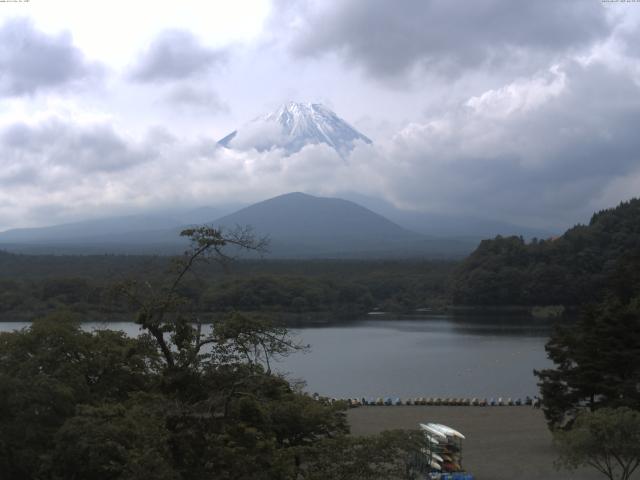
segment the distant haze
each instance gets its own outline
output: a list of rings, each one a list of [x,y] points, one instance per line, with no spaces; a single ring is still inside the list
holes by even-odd
[[[227,232],[239,228],[250,227],[257,238],[268,238],[268,249],[263,255],[267,258],[455,258],[468,254],[481,238],[444,238],[420,234],[405,228],[362,206],[344,199],[316,197],[298,192],[294,192],[269,199],[243,208],[221,218],[198,222],[208,224]],[[129,216],[92,220],[41,228],[15,229],[0,233],[0,249],[23,253],[84,254],[121,253],[173,254],[182,252],[187,241],[179,233],[189,226],[176,217],[148,216]],[[197,213],[210,212],[206,208]]]

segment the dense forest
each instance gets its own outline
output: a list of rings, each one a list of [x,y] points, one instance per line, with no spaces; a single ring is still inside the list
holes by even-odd
[[[455,304],[471,305],[579,305],[593,301],[602,296],[607,286],[617,279],[628,278],[627,282],[638,281],[638,274],[628,271],[627,265],[634,262],[640,254],[640,199],[633,199],[614,208],[600,211],[593,215],[588,225],[577,225],[558,238],[543,240],[535,239],[528,243],[521,237],[497,237],[491,240],[484,240],[474,252],[456,268],[452,283],[452,299]]]
[[[409,312],[419,308],[449,305],[448,278],[456,263],[443,261],[409,260],[354,261],[320,260],[291,261],[277,260],[246,260],[234,262],[232,268],[225,270],[214,264],[198,265],[181,286],[181,292],[202,316],[223,314],[232,309],[248,312],[258,311],[275,315],[286,313],[289,319],[328,316],[335,318],[351,318],[362,315],[373,309],[397,312]],[[162,278],[173,261],[168,257],[111,255],[89,256],[18,255],[0,252],[0,320],[26,320],[64,308],[96,320],[131,318],[130,307],[113,289],[122,282],[137,278]]]

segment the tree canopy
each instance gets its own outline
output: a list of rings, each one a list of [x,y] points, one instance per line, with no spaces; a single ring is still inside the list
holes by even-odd
[[[534,239],[528,243],[521,237],[497,237],[492,240],[484,240],[472,254],[459,266],[454,275],[452,287],[453,302],[457,304],[476,305],[582,305],[604,295],[608,286],[608,280],[628,255],[637,255],[640,242],[640,198],[621,203],[618,207],[598,212],[593,215],[588,225],[578,225],[568,230],[561,237],[542,240]]]

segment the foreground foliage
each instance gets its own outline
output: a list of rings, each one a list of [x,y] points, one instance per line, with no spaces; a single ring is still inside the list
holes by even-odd
[[[640,411],[635,411],[624,407],[616,409],[604,408],[594,412],[584,411],[578,415],[571,429],[567,431],[559,430],[555,432],[554,438],[559,454],[558,465],[572,470],[584,465],[594,468],[611,480],[628,480],[640,464]]]
[[[216,230],[205,228],[183,232],[193,240],[192,248],[176,261],[170,277],[123,283],[118,289],[138,311],[137,321],[142,331],[138,338],[129,338],[119,331],[82,331],[78,319],[64,313],[36,320],[28,330],[0,334],[0,473],[13,480],[62,479],[104,480],[117,479],[144,479],[177,480],[228,479],[410,478],[405,461],[416,446],[416,436],[400,431],[370,438],[349,438],[343,405],[316,401],[270,371],[271,359],[305,348],[291,340],[285,329],[273,327],[266,320],[233,313],[210,327],[205,327],[180,287],[197,262],[209,259],[226,262],[223,246],[257,249],[262,245],[246,232],[227,236]]]
[[[374,438],[349,438],[343,404],[330,405],[300,393],[283,379],[271,374],[255,358],[236,354],[255,344],[248,336],[240,342],[238,332],[249,333],[248,320],[235,317],[226,322],[210,353],[202,356],[197,363],[169,368],[150,335],[127,339],[121,332],[104,331],[84,332],[75,320],[61,315],[35,321],[28,330],[0,334],[0,472],[14,480],[43,479],[262,479],[359,479],[408,478],[405,461],[416,446],[416,437],[407,432],[390,432]],[[265,333],[262,323],[254,335]]]

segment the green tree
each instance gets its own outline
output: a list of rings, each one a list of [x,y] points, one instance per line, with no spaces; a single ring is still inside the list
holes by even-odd
[[[558,327],[545,347],[549,358],[554,362],[555,367],[534,372],[539,377],[544,411],[549,425],[554,428],[570,423],[580,410],[586,409],[593,410],[603,407],[613,407],[626,406],[640,410],[640,314],[640,300],[636,298],[625,304],[615,297],[610,297],[607,301],[589,308],[575,325]]]
[[[203,334],[201,322],[192,302],[181,293],[181,288],[187,275],[192,274],[199,263],[212,260],[227,268],[231,258],[224,249],[232,247],[238,250],[251,250],[261,252],[266,250],[266,239],[257,239],[250,228],[239,228],[226,234],[221,230],[206,226],[183,230],[180,235],[189,238],[191,244],[181,257],[174,259],[170,276],[162,278],[158,285],[149,280],[125,282],[117,287],[117,291],[128,299],[138,313],[136,321],[156,342],[168,372],[173,373],[195,368],[202,359],[201,350],[204,346],[215,342],[214,336]]]
[[[153,478],[159,480],[179,480],[179,475],[172,467],[169,444],[170,432],[166,425],[166,411],[171,408],[162,397],[136,395],[124,403],[108,403],[95,406],[79,406],[75,415],[67,420],[57,432],[54,438],[55,446],[52,453],[49,468],[54,479],[87,479],[96,480]]]
[[[570,430],[559,430],[554,433],[554,440],[559,452],[558,466],[572,470],[582,466],[589,466],[597,470],[611,480],[628,480],[640,464],[640,412],[624,407],[615,409],[603,408],[594,412],[584,411],[577,416]]]
[[[5,472],[9,478],[17,480],[35,478],[47,470],[47,458],[55,444],[54,437],[66,420],[74,416],[78,405],[108,400],[121,401],[133,392],[152,388],[158,379],[154,368],[157,356],[153,347],[144,339],[129,339],[121,332],[101,332],[93,334],[81,331],[78,322],[67,314],[58,314],[34,321],[30,328],[18,332],[0,333],[0,471]]]

